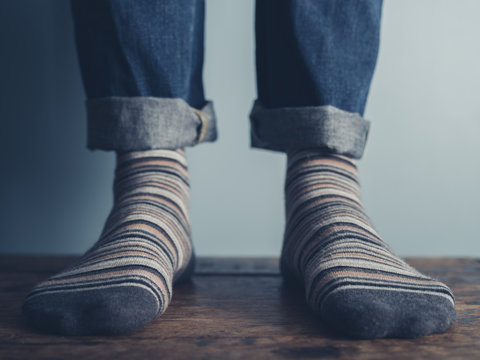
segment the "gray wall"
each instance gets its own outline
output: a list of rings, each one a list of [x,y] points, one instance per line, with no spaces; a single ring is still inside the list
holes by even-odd
[[[366,207],[379,231],[400,255],[421,255],[480,256],[478,225],[480,221],[480,111],[479,90],[480,82],[479,1],[404,0],[384,2],[381,50],[368,104],[366,115],[373,123],[365,156],[360,165]],[[111,206],[114,153],[87,151],[84,100],[73,41],[71,20],[67,1],[14,0],[0,3],[0,253],[81,253],[95,241]],[[207,97],[214,100],[219,120],[220,137],[216,144],[204,144],[188,151],[192,180],[192,225],[197,253],[203,255],[277,255],[280,251],[284,222],[282,185],[286,157],[282,154],[249,148],[247,116],[255,96],[253,13],[253,1],[207,0],[206,61],[204,75]]]

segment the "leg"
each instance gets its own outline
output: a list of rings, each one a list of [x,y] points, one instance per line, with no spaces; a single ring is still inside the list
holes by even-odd
[[[72,5],[79,62],[87,95],[88,129],[88,148],[122,151],[191,146],[201,141],[212,141],[216,140],[215,119],[212,103],[205,100],[202,81],[204,21],[204,0],[184,0],[180,1],[166,0],[115,1],[73,0]]]
[[[130,1],[74,0],[72,4],[78,53],[87,96],[88,128],[88,147],[92,149],[115,150],[117,154],[114,184],[114,203],[99,239],[84,255],[68,268],[36,286],[28,295],[23,306],[23,312],[34,326],[53,332],[72,335],[123,334],[141,328],[166,310],[172,295],[172,284],[180,280],[187,279],[193,269],[194,259],[189,222],[189,176],[183,146],[192,146],[202,141],[214,141],[216,136],[212,104],[204,99],[202,80],[204,4],[202,0],[167,1],[135,0]]]
[[[281,261],[282,272],[287,279],[304,285],[308,304],[330,326],[350,336],[360,338],[397,337],[416,337],[447,330],[455,321],[454,297],[447,286],[418,272],[396,256],[374,229],[361,203],[358,175],[355,159],[362,156],[369,124],[362,116],[377,56],[381,7],[381,1],[284,1],[258,0],[256,17],[258,98],[251,113],[252,146],[287,152],[287,171],[285,185],[286,225]]]

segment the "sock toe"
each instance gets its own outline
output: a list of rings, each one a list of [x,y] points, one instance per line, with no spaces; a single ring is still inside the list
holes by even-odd
[[[390,291],[378,291],[347,290],[335,292],[329,295],[322,304],[320,314],[323,320],[337,330],[352,338],[370,339],[387,337],[404,338],[415,338],[444,331],[454,324],[456,317],[455,308],[451,301],[444,297],[433,295],[402,292],[392,294]]]
[[[26,300],[23,306],[22,311],[31,325],[38,329],[52,333],[68,335],[119,335],[132,332],[146,325],[157,316],[159,307],[156,297],[147,290],[137,286],[111,288],[58,293],[42,294]]]

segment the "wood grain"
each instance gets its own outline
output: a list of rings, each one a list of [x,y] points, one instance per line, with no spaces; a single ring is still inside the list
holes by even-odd
[[[406,259],[410,264],[449,285],[456,295],[458,318],[456,325],[445,333],[413,340],[385,339],[369,341],[344,339],[329,332],[307,308],[300,292],[284,285],[278,271],[278,261],[274,259],[223,259],[207,258],[199,259],[196,274],[193,281],[176,286],[172,303],[165,314],[140,331],[129,336],[111,337],[63,337],[39,333],[27,326],[20,312],[21,303],[31,286],[61,269],[75,258],[70,256],[37,256],[1,255],[0,263],[0,359],[230,359],[458,359],[480,359],[480,259]]]

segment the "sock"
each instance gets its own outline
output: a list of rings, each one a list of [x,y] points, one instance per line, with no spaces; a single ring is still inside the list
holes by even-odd
[[[374,229],[361,204],[357,169],[354,161],[346,156],[328,155],[317,150],[292,151],[288,156],[286,181],[285,185],[286,225],[281,261],[281,268],[285,278],[304,285],[307,302],[326,324],[350,337],[359,338],[375,338],[388,337],[413,338],[444,331],[455,322],[456,314],[453,294],[446,285],[422,274],[395,255]]]
[[[114,204],[98,241],[77,261],[66,269],[34,287],[23,303],[23,312],[32,325],[45,331],[69,335],[114,335],[128,333],[141,328],[166,310],[172,295],[172,283],[188,277],[192,271],[194,258],[190,237],[188,202],[189,190],[189,177],[185,155],[183,149],[173,150],[153,150],[129,152],[117,154],[114,184]]]

